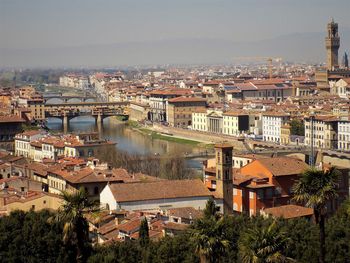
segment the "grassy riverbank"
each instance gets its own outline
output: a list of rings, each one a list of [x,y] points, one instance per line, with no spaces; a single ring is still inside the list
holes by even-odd
[[[154,139],[159,139],[174,142],[183,144],[187,144],[195,146],[202,144],[200,142],[192,140],[182,138],[174,137],[170,135],[167,135],[156,132],[150,129],[144,128],[138,128],[139,131],[150,136]]]
[[[198,146],[203,143],[198,141],[182,138],[177,137],[175,136],[163,134],[155,131],[151,129],[140,125],[138,122],[129,120],[126,123],[128,127],[129,127],[142,133],[150,136],[154,139],[158,139],[173,142],[190,145],[197,146]]]

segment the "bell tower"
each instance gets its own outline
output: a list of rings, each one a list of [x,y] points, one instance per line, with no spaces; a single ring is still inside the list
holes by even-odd
[[[338,23],[335,23],[333,18],[331,22],[327,24],[327,36],[325,40],[326,47],[327,51],[327,68],[328,70],[332,70],[339,67],[338,62],[338,52],[340,45],[340,38],[338,32]]]
[[[216,168],[216,191],[221,198],[222,196],[223,202],[223,214],[233,214],[233,187],[232,164],[232,156],[233,146],[226,144],[217,144],[215,146]]]

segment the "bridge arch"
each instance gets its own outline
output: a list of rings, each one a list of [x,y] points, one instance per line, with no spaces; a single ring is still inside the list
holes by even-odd
[[[83,102],[83,98],[77,97],[74,97],[65,99],[64,98],[64,102],[68,103]]]
[[[64,100],[62,98],[58,97],[52,97],[48,98],[45,98],[45,104],[59,104],[64,103]]]

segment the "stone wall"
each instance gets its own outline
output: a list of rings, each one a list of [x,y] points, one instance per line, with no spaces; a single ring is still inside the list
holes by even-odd
[[[175,137],[179,137],[202,142],[211,143],[220,143],[225,141],[231,144],[236,149],[242,150],[246,150],[246,149],[241,141],[239,141],[235,138],[234,137],[221,134],[214,134],[206,132],[197,131],[186,129],[170,127],[154,124],[153,126],[154,130],[160,132],[173,134]]]

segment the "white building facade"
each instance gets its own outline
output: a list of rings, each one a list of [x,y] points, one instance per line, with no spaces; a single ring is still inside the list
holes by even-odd
[[[345,151],[350,151],[350,120],[340,120],[338,123],[338,150]]]
[[[282,114],[274,113],[264,113],[262,117],[262,130],[263,140],[266,141],[270,142],[279,143],[281,140],[281,126],[286,123],[289,119],[289,116],[283,113]]]

